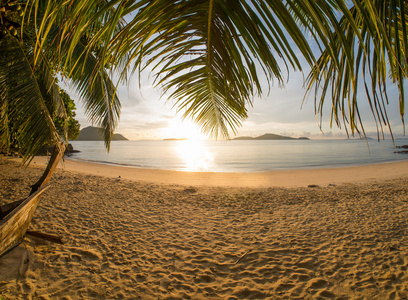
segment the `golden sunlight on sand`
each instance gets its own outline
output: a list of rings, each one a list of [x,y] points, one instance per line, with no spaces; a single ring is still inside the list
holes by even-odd
[[[146,169],[89,163],[66,159],[65,162],[60,164],[59,169],[86,174],[118,178],[146,182],[152,182],[162,184],[168,184],[210,186],[235,187],[306,187],[310,185],[326,186],[330,184],[359,183],[373,182],[377,180],[391,179],[408,175],[408,161],[404,161],[395,163],[385,163],[362,166],[341,168],[334,168],[303,170],[276,171],[253,173],[227,173],[205,172],[185,172],[162,170]],[[36,157],[31,165],[43,167],[47,164],[48,157]],[[192,164],[198,164],[191,155],[187,160]],[[202,164],[210,163],[211,157],[207,161]],[[192,155],[190,150],[185,150]],[[190,147],[196,147],[194,144]]]
[[[7,299],[212,299],[374,299],[408,299],[408,183],[407,164],[386,164],[356,168],[299,172],[280,172],[264,174],[226,174],[173,172],[110,167],[66,161],[64,169],[57,170],[38,207],[31,225],[32,230],[60,236],[66,244],[59,245],[28,237],[22,245],[0,259],[0,297]],[[32,184],[40,177],[45,162],[39,159],[27,169],[12,160],[0,157],[0,204],[26,197]],[[310,183],[321,187],[308,188]]]

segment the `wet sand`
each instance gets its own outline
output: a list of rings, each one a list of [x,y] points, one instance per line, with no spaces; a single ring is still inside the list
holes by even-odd
[[[376,164],[362,166],[338,168],[328,168],[305,170],[278,171],[251,173],[226,173],[204,172],[185,172],[162,170],[146,169],[85,162],[67,159],[59,165],[59,169],[77,173],[132,180],[132,181],[156,183],[169,185],[169,184],[201,186],[236,187],[306,187],[310,185],[326,186],[332,184],[362,183],[366,183],[408,176],[408,161]],[[31,165],[44,166],[48,163],[48,157],[36,157]]]

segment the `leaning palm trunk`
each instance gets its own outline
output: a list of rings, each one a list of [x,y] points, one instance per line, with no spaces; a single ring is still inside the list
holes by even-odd
[[[31,186],[32,188],[30,195],[32,194],[42,187],[49,183],[50,180],[58,164],[63,156],[65,149],[65,145],[62,141],[61,143],[55,145],[49,161],[47,167],[44,172],[42,176],[35,184]]]
[[[44,144],[55,144],[49,163],[41,178],[34,184],[28,198],[0,207],[0,255],[4,250],[12,248],[21,241],[26,232],[43,190],[50,180],[65,150],[65,145],[61,142],[61,138],[67,141],[67,118],[66,109],[57,84],[56,73],[65,79],[69,78],[80,95],[84,100],[87,113],[97,124],[105,129],[105,141],[108,148],[119,117],[120,103],[116,93],[116,88],[109,76],[107,64],[101,65],[95,56],[100,45],[91,45],[87,48],[88,36],[93,36],[94,27],[98,28],[95,23],[81,36],[66,36],[60,40],[60,24],[65,24],[61,19],[65,15],[64,11],[52,10],[56,19],[51,23],[47,17],[43,17],[43,13],[52,11],[44,8],[43,4],[48,7],[47,1],[42,1],[32,6],[26,1],[21,5],[25,8],[23,18],[18,18],[10,1],[0,1],[0,133],[0,145],[8,148],[11,140],[15,141],[24,152],[23,162],[29,164],[33,157]],[[33,37],[38,29],[37,24],[41,24],[46,21],[48,37],[43,38]],[[63,132],[58,131],[53,120],[54,116],[65,120]],[[5,22],[15,18],[12,32]],[[66,52],[66,44],[73,46]],[[104,16],[99,16],[100,21],[104,20]],[[32,17],[32,22],[24,21]],[[107,15],[112,11],[108,8]],[[33,52],[38,48],[39,52]],[[35,11],[35,16],[31,13]]]
[[[7,204],[0,207],[0,256],[8,252],[17,246],[22,242],[36,210],[43,192],[47,187],[53,174],[61,159],[65,149],[65,144],[63,143],[56,144],[54,148],[48,164],[42,176],[32,187],[32,189],[28,198]]]

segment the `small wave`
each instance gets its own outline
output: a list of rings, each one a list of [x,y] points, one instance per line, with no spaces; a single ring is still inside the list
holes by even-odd
[[[132,164],[120,163],[107,161],[95,160],[79,158],[68,157],[65,159],[69,160],[85,162],[100,164],[109,165],[113,165],[125,167],[144,168],[149,168],[148,166],[136,165]]]

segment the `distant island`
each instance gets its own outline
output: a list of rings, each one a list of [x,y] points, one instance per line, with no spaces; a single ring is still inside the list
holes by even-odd
[[[285,136],[274,134],[269,133],[256,137],[251,137],[247,136],[239,137],[234,138],[233,140],[311,140],[307,137],[302,137],[296,138]]]
[[[168,139],[163,139],[163,141],[184,141],[189,139],[187,138],[166,138]]]
[[[77,140],[80,141],[103,141],[104,139],[102,134],[102,130],[101,128],[89,126],[89,127],[84,128],[81,130]],[[113,135],[112,140],[113,141],[125,141],[129,140],[122,135],[117,133]]]

